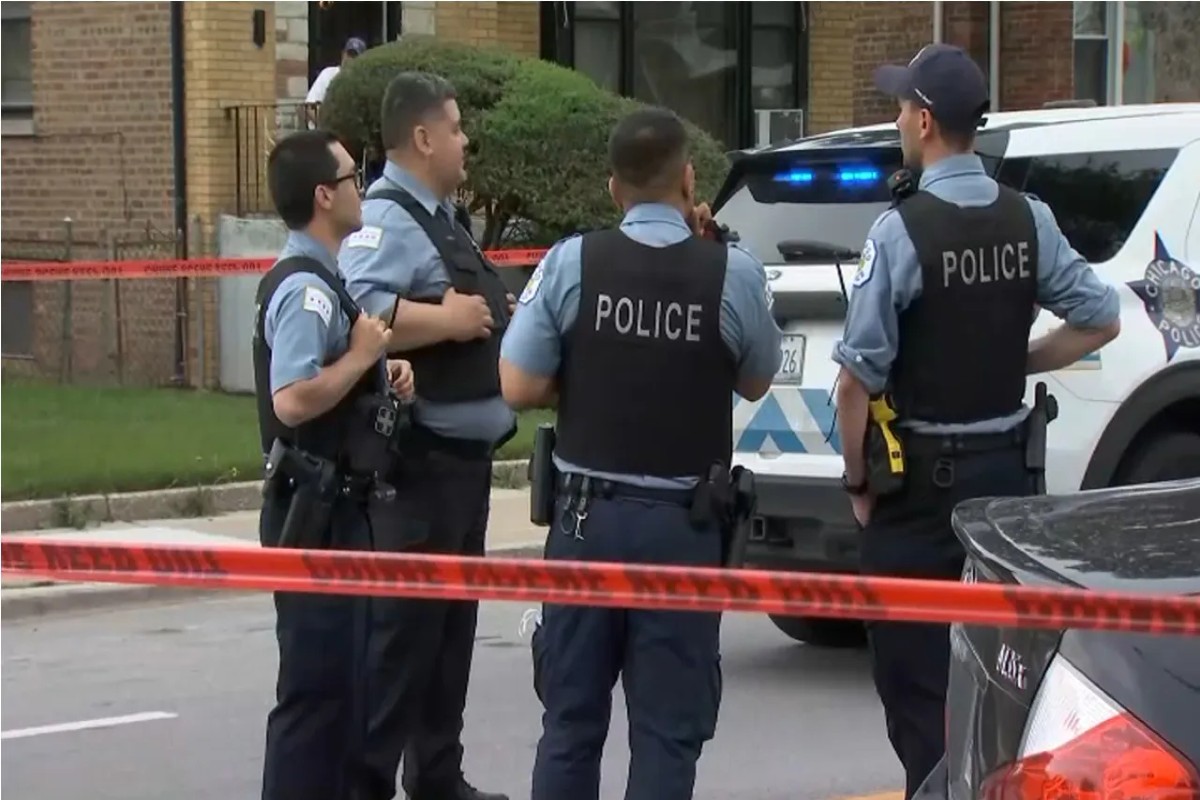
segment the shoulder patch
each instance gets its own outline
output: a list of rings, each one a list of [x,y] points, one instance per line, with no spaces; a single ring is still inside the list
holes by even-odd
[[[856,287],[861,286],[868,282],[872,276],[875,262],[877,257],[877,247],[872,239],[867,239],[863,247],[858,265],[853,281],[852,285]]]
[[[333,312],[333,304],[329,297],[316,286],[305,286],[305,293],[303,305],[304,310],[313,312],[319,315],[326,326],[330,324]]]
[[[522,304],[526,304],[535,298],[540,288],[541,283],[544,277],[545,265],[545,258],[543,258],[529,278],[520,296],[519,301]]]
[[[380,245],[383,231],[379,226],[363,226],[362,228],[346,238],[345,242],[345,246],[349,248],[355,248],[378,249]]]

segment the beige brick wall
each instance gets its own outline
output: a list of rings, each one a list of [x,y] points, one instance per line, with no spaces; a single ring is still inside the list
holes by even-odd
[[[849,126],[852,122],[854,106],[853,87],[853,48],[848,45],[853,39],[859,7],[867,4],[855,2],[814,2],[807,5],[809,32],[809,105],[806,134],[812,135]]]
[[[265,161],[277,131],[273,107],[277,95],[274,3],[188,2],[185,7],[187,150],[187,198],[190,218],[198,221],[204,234],[190,244],[193,255],[209,249],[214,221],[220,213],[236,213],[237,184],[236,128],[230,107],[240,106],[243,130],[241,151],[243,175],[259,175],[258,181],[244,176],[240,182],[261,205],[270,205],[265,182]],[[189,279],[187,348],[190,384],[214,386],[219,374],[219,347],[217,319],[217,279]],[[267,37],[261,49],[253,41],[253,11],[265,10]]]
[[[480,46],[500,46],[519,54],[537,57],[539,50],[539,11],[537,2],[443,2],[435,3],[437,38]]]

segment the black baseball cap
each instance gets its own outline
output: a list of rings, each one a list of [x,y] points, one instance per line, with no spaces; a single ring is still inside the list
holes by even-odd
[[[368,49],[366,42],[362,39],[358,37],[351,37],[346,42],[343,49],[343,52],[352,54],[356,56],[360,55]]]
[[[910,100],[929,110],[931,114],[941,125],[953,130],[973,130],[990,105],[988,82],[979,66],[960,48],[945,44],[931,44],[922,48],[907,65],[883,65],[874,72],[874,84],[883,93],[896,98]]]

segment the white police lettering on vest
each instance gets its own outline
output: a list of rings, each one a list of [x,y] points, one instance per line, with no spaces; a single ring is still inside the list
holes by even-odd
[[[944,287],[949,288],[952,281],[966,285],[1030,278],[1029,241],[1009,242],[989,248],[965,250],[961,252],[942,251],[942,259]]]
[[[703,309],[702,304],[689,304],[685,307],[681,303],[656,301],[649,303],[641,299],[614,297],[600,292],[597,296],[595,316],[595,330],[600,331],[607,322],[620,335],[630,335],[640,338],[679,340],[682,336],[688,342],[699,342],[701,338],[699,331]]]

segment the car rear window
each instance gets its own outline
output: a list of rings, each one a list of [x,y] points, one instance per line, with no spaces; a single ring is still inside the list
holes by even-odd
[[[904,166],[901,151],[897,145],[785,151],[749,156],[734,166],[739,173],[736,186],[718,212],[718,221],[738,232],[742,244],[766,264],[784,263],[777,243],[788,240],[802,240],[825,243],[843,249],[860,250],[874,221],[892,204],[887,184],[889,177]],[[983,156],[986,171],[993,175],[1000,159]]]
[[[1178,153],[1177,148],[1062,154],[1006,159],[1000,168],[997,180],[1037,196],[1051,208],[1062,231],[1074,249],[1091,263],[1103,263],[1116,255],[1138,222]]]

